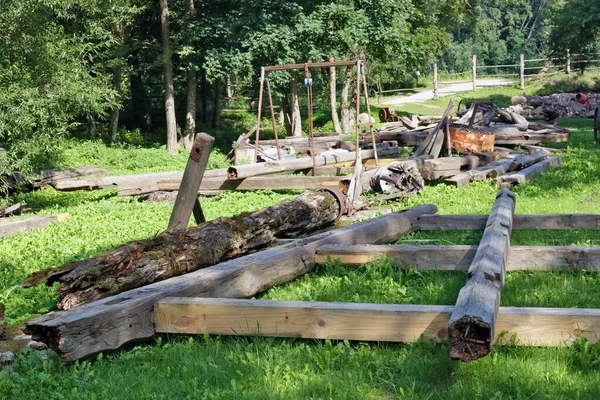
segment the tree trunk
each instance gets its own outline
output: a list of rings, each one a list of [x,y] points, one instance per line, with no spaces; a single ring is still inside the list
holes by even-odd
[[[235,91],[231,80],[231,76],[232,75],[228,74],[226,76],[226,84],[227,96],[228,100],[232,100],[235,94]]]
[[[111,134],[111,145],[115,143],[118,129],[119,116],[120,110],[118,105],[116,105],[111,109],[109,126],[109,130]],[[113,89],[117,94],[117,101],[120,101],[121,69],[120,65],[113,69]]]
[[[203,124],[206,124],[208,120],[207,97],[208,97],[208,86],[206,76],[206,72],[202,67],[201,74],[201,100],[200,98],[201,113],[200,117]]]
[[[346,135],[354,131],[355,125],[355,96],[352,96],[350,103],[348,99],[351,85],[352,85],[352,80],[354,76],[353,71],[353,67],[347,66],[345,72],[342,91],[341,98],[341,112],[342,134]]]
[[[165,106],[167,127],[167,144],[166,148],[169,153],[174,154],[178,154],[177,141],[177,127],[175,109],[174,87],[173,78],[171,50],[169,20],[169,13],[167,0],[160,0],[161,14],[162,43],[163,49],[163,65],[165,96]]]
[[[302,136],[302,126],[300,110],[299,102],[298,87],[298,79],[297,74],[293,73],[290,82],[290,101],[292,136]]]
[[[192,148],[195,135],[196,125],[196,104],[198,80],[197,77],[197,72],[193,70],[187,70],[187,102],[185,124],[184,133],[182,139],[182,144],[185,149],[189,151]],[[193,17],[195,10],[194,0],[187,0],[186,24],[189,25],[189,22]]]
[[[335,67],[330,67],[329,76],[330,98],[330,103],[332,120],[335,133],[340,134],[342,133],[342,130],[338,116],[337,107],[336,81],[336,72]],[[335,61],[333,55],[330,59],[331,62]]]
[[[186,123],[182,143],[183,147],[187,150],[191,150],[193,144],[196,127],[196,109],[197,87],[197,71],[187,71],[187,102]]]
[[[128,290],[211,266],[225,259],[239,256],[249,251],[269,244],[275,236],[300,234],[316,230],[331,224],[340,216],[340,207],[335,196],[327,191],[305,193],[295,198],[250,214],[243,214],[230,218],[221,218],[196,227],[166,232],[147,240],[132,242],[92,259],[71,262],[61,267],[32,274],[26,281],[29,287],[47,279],[47,285],[60,281],[57,292],[61,298],[57,308],[68,309]]]
[[[212,128],[218,128],[220,124],[220,103],[221,85],[221,81],[218,77],[214,83],[214,90],[213,105]]]
[[[292,122],[291,111],[289,101],[289,95],[287,91],[282,95],[281,108],[281,114],[283,118],[282,124],[284,124],[286,132],[286,136],[292,136],[293,132],[292,127]]]

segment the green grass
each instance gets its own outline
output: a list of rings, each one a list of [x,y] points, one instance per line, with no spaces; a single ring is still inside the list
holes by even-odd
[[[15,399],[47,398],[52,399],[200,399],[293,399],[326,398],[355,399],[456,399],[473,398],[596,399],[600,382],[600,348],[580,341],[570,348],[496,347],[488,357],[468,365],[449,360],[446,345],[425,341],[408,344],[388,344],[257,338],[163,336],[130,348],[67,367],[50,354],[44,361],[39,353],[23,354],[12,367],[0,371],[0,398]],[[7,304],[7,321],[14,323],[52,309],[57,301],[51,288],[20,289],[20,283],[30,272],[99,254],[122,243],[155,235],[165,229],[172,206],[143,203],[134,198],[117,198],[114,191],[59,193],[45,189],[17,196],[47,214],[70,211],[71,219],[40,230],[0,239],[0,302]],[[274,287],[259,298],[388,303],[452,304],[465,281],[466,273],[407,270],[397,270],[385,259],[355,269],[334,262],[288,284]],[[561,125],[574,129],[571,141],[554,146],[570,150],[563,155],[564,165],[515,189],[518,213],[600,213],[600,145],[592,143],[591,120],[560,120]],[[577,307],[600,307],[600,274],[596,272],[567,272],[558,270],[541,272],[508,272],[502,298],[502,306]],[[132,173],[156,169],[182,169],[187,159],[186,154],[156,162],[161,147],[144,144],[109,148],[99,141],[73,140],[65,149],[64,163],[71,166],[96,162],[114,172]],[[489,182],[476,182],[462,189],[431,183],[422,194],[391,205],[400,208],[426,203],[437,203],[440,213],[488,213],[498,188]],[[294,194],[269,192],[233,193],[201,200],[208,219],[259,209]],[[515,245],[570,245],[599,246],[600,231],[580,230],[576,231],[514,231],[510,242]],[[482,235],[477,231],[421,232],[409,235],[407,239],[437,239],[443,244],[476,244]]]

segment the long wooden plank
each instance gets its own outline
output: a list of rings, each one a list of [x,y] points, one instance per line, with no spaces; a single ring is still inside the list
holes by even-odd
[[[0,237],[11,236],[19,232],[25,232],[30,230],[43,228],[49,225],[53,222],[62,222],[70,217],[69,213],[63,213],[52,216],[39,216],[23,219],[17,219],[5,218],[0,224]]]
[[[81,359],[99,352],[118,348],[128,342],[152,336],[155,332],[152,316],[153,305],[164,297],[249,297],[276,284],[292,280],[312,270],[316,266],[314,256],[317,248],[326,244],[374,243],[379,244],[392,242],[401,236],[418,228],[418,216],[424,213],[435,213],[435,205],[423,205],[310,237],[290,244],[266,250],[180,276],[169,279],[80,306],[70,310],[53,312],[27,321],[25,329],[36,341],[41,341],[70,361]]]
[[[156,332],[164,333],[268,336],[302,338],[371,341],[408,342],[424,339],[447,340],[447,325],[454,306],[409,305],[279,301],[212,298],[165,298],[157,302],[154,309]],[[509,338],[516,333],[516,342],[505,340],[498,344],[530,346],[563,346],[571,344],[579,335],[583,335],[594,344],[600,336],[600,310],[596,309],[500,307],[496,332],[504,332],[503,337]]]
[[[318,264],[324,264],[330,259],[336,259],[347,265],[361,265],[379,258],[384,255],[390,258],[396,266],[401,267],[413,266],[421,270],[446,270],[451,271],[468,269],[473,260],[478,246],[461,245],[457,246],[444,246],[426,245],[416,246],[394,245],[325,245],[318,249],[315,259]],[[506,266],[506,271],[531,270],[546,270],[556,268],[572,270],[584,269],[589,270],[600,270],[600,247],[560,246],[512,246]]]
[[[600,229],[600,214],[515,214],[513,221],[513,229],[573,230],[574,229]],[[467,214],[465,215],[424,215],[419,218],[420,230],[428,231],[447,230],[484,230],[488,215]]]

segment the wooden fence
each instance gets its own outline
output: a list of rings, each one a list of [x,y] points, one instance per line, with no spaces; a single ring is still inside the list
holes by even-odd
[[[571,54],[568,50],[565,57],[526,59],[521,53],[519,63],[496,65],[477,65],[477,55],[474,54],[472,58],[471,71],[466,71],[455,73],[439,73],[437,63],[433,63],[433,97],[436,101],[439,97],[439,87],[443,85],[453,85],[471,83],[473,91],[482,86],[480,80],[502,78],[503,82],[489,83],[484,86],[500,86],[519,82],[521,89],[525,89],[526,81],[563,72],[569,74],[574,70],[584,68],[588,70],[595,70],[600,69],[600,53],[580,54]],[[458,80],[451,80],[456,77],[468,77],[468,79]]]

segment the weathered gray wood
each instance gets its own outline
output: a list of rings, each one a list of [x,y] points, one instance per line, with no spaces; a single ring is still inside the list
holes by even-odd
[[[533,229],[556,230],[591,229],[600,229],[600,214],[516,214],[513,220],[513,229]],[[488,215],[470,214],[464,215],[424,215],[419,218],[420,230],[428,231],[431,230],[484,230]]]
[[[315,157],[314,164],[312,158],[308,157],[297,159],[286,160],[263,163],[242,165],[229,167],[227,170],[227,175],[228,179],[240,179],[254,176],[267,175],[275,173],[317,167],[334,164],[340,162],[355,160],[357,156],[355,152],[351,152],[344,150],[331,150],[333,151],[323,153]],[[389,145],[378,147],[377,152],[379,156],[397,154],[397,147]],[[363,150],[359,153],[362,159],[369,159],[374,158],[375,154],[374,150]]]
[[[213,137],[205,133],[197,133],[191,151],[181,182],[178,189],[178,193],[168,225],[167,230],[184,229],[189,225],[189,220],[195,208],[197,219],[204,219],[198,198],[198,193],[207,165],[210,154],[214,141]]]
[[[361,265],[377,259],[382,256],[387,256],[399,267],[413,266],[421,270],[468,270],[474,258],[478,246],[470,246],[466,245],[452,246],[420,245],[416,246],[400,245],[325,245],[318,249],[316,259],[318,264],[325,264],[328,258],[339,259],[344,265]],[[556,246],[511,246],[510,252],[506,266],[506,271],[529,270],[546,270],[556,268],[571,270],[600,270],[600,247]]]
[[[157,331],[167,333],[265,336],[370,341],[408,342],[431,339],[442,342],[447,339],[447,324],[454,307],[449,306],[311,302],[209,298],[180,298],[160,299],[155,310]],[[581,335],[594,344],[600,336],[600,309],[501,307],[498,312],[497,331],[505,331],[504,339],[516,335],[518,341],[500,340],[495,345],[522,346],[569,346]]]
[[[524,183],[531,179],[534,176],[542,174],[551,168],[550,167],[562,165],[562,158],[559,156],[555,156],[544,160],[539,162],[524,169],[520,171],[500,176],[496,179],[500,183],[509,183],[513,184],[520,183],[518,184]]]
[[[7,216],[20,214],[27,206],[27,203],[23,200],[19,202],[3,208],[0,208],[0,217],[5,217]]]
[[[507,189],[501,189],[498,194],[487,221],[482,239],[468,271],[469,277],[465,286],[461,289],[448,325],[449,345],[450,357],[467,362],[478,359],[488,354],[492,347],[495,337],[497,314],[504,280],[506,263],[510,249],[510,238],[515,205],[515,195]]]
[[[421,168],[421,173],[424,179],[428,180],[432,180],[444,177],[452,176],[465,170],[470,170],[482,164],[478,156],[468,155],[467,156],[455,157],[442,157],[431,160],[425,160]]]
[[[543,149],[541,149],[529,154],[524,154],[519,156],[514,159],[512,165],[508,169],[508,171],[518,171],[528,167],[541,161],[547,157],[550,153],[550,151]]]
[[[200,187],[200,191],[213,190],[299,190],[320,189],[330,187],[338,187],[340,182],[351,177],[349,176],[259,176],[236,180],[218,179],[203,179]],[[160,190],[169,191],[178,190],[180,182],[178,179],[172,179],[158,181],[155,186],[156,190]],[[155,191],[148,187],[148,191],[143,187],[135,187],[130,189],[124,188],[118,191],[118,196],[127,196],[143,194]]]
[[[19,232],[25,232],[30,230],[43,228],[49,225],[53,222],[62,222],[70,217],[69,212],[52,216],[39,216],[23,219],[1,218],[0,221],[0,237],[11,236]]]
[[[43,341],[69,361],[81,359],[99,352],[118,348],[127,342],[152,336],[156,332],[151,314],[155,303],[162,298],[175,296],[194,297],[249,297],[278,283],[289,281],[315,268],[314,256],[317,248],[325,244],[388,243],[396,240],[400,237],[417,229],[419,215],[436,212],[435,205],[424,205],[412,208],[311,237],[307,240],[300,240],[291,244],[263,251],[177,277],[132,290],[66,311],[53,312],[26,322],[26,331],[33,335],[34,340]]]
[[[511,166],[516,155],[511,155],[500,159],[484,166],[478,167],[470,171],[471,172],[472,180],[484,180],[490,177],[494,178],[505,173]]]

